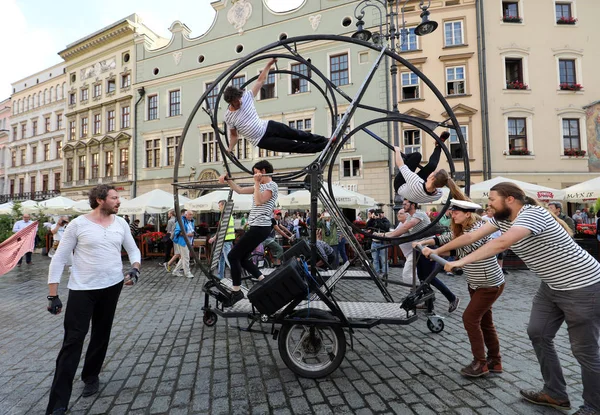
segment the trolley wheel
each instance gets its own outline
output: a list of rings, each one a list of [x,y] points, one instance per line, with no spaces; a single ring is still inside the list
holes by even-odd
[[[218,320],[218,317],[216,313],[212,311],[208,310],[204,312],[203,321],[206,326],[211,327],[215,325]]]
[[[341,326],[322,326],[284,323],[281,328],[278,338],[278,346],[281,357],[288,368],[300,376],[306,378],[322,378],[332,373],[338,368],[345,356],[346,348],[346,342],[344,330]],[[331,319],[334,315],[322,310],[310,309],[310,318]],[[308,309],[293,314],[293,317],[308,317]]]
[[[429,316],[427,320],[427,326],[431,332],[435,333],[439,333],[443,331],[445,325],[443,319],[437,316]]]

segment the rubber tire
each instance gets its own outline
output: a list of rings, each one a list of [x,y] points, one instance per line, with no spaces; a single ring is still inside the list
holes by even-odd
[[[283,324],[278,335],[278,347],[281,358],[288,368],[301,377],[313,379],[322,378],[334,372],[339,367],[345,356],[346,350],[346,340],[344,331],[341,326],[329,326],[334,332],[338,350],[337,354],[331,362],[323,369],[315,371],[309,371],[295,364],[294,359],[288,354],[286,345],[288,336],[296,324]],[[325,319],[330,319],[334,316],[329,312],[323,310],[311,309],[310,316]],[[301,310],[292,314],[291,317],[304,317],[308,314],[308,310]]]
[[[437,318],[437,319],[439,323],[436,325],[432,322],[430,318],[428,318],[427,321],[427,326],[431,332],[435,333],[439,333],[443,331],[445,326],[444,320],[440,318]]]
[[[203,317],[203,321],[206,326],[210,327],[214,326],[217,322],[218,320],[218,316],[215,312],[211,311],[205,311]]]

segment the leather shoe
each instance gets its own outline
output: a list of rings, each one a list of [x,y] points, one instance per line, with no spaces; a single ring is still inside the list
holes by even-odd
[[[99,391],[99,379],[95,379],[95,380],[85,384],[82,394],[83,397],[88,397],[95,394]]]
[[[66,413],[66,409],[64,408],[57,408],[59,409],[55,409],[52,413],[52,415],[65,415]]]

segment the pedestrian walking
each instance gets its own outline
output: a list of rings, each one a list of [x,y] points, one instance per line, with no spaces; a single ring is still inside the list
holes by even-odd
[[[173,276],[184,276],[188,278],[194,278],[194,276],[190,269],[190,253],[183,234],[185,233],[190,241],[190,243],[193,247],[193,241],[195,226],[193,216],[193,211],[189,210],[186,210],[185,214],[182,218],[183,226],[183,231],[178,222],[176,224],[174,230],[174,236],[173,243],[177,247],[180,257],[173,271]]]
[[[167,265],[171,258],[171,253],[173,250],[174,245],[173,242],[173,237],[174,229],[176,225],[176,218],[174,210],[168,210],[168,219],[165,231],[165,235],[162,240],[164,247],[164,261],[158,264],[160,266],[166,267],[169,272]]]
[[[78,217],[71,222],[64,232],[61,242],[50,264],[48,279],[49,290],[47,310],[52,314],[60,314],[63,306],[58,294],[58,288],[65,265],[73,258],[73,263],[68,284],[69,292],[64,323],[64,340],[56,361],[56,368],[51,388],[46,414],[61,415],[67,411],[73,387],[73,382],[81,356],[84,342],[91,320],[91,335],[81,376],[84,385],[82,396],[86,397],[97,393],[100,387],[99,376],[106,354],[118,300],[123,285],[132,285],[137,282],[139,275],[141,256],[126,222],[116,215],[120,205],[119,196],[114,187],[102,184],[92,189],[89,194],[89,201],[92,212]],[[123,277],[122,246],[126,249],[132,267]]]
[[[22,219],[16,222],[13,227],[13,233],[16,233],[23,229],[32,224],[31,218],[29,214],[23,214]],[[28,251],[24,256],[26,260],[27,265],[32,265],[32,251]],[[23,257],[21,257],[16,265],[19,267],[21,266]]]

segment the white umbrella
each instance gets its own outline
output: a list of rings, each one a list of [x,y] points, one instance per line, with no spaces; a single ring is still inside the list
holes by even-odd
[[[221,200],[228,200],[229,190],[216,190],[210,192],[195,199],[189,201],[183,206],[187,209],[198,211],[206,211],[219,212],[218,203]],[[234,205],[234,211],[242,211],[246,212],[250,210],[252,206],[252,195],[244,194],[240,194],[233,192],[232,198]]]
[[[130,214],[140,214],[147,213],[151,214],[158,213],[164,213],[174,208],[174,198],[173,194],[159,189],[155,189],[131,200],[123,202],[122,203],[119,209],[119,215]],[[181,204],[188,202],[191,199],[180,195],[179,200]]]
[[[29,214],[33,213],[37,213],[40,211],[41,207],[40,203],[32,200],[26,200],[28,201],[21,202],[21,206],[23,213],[29,213]]]
[[[91,211],[91,208],[89,204],[89,199],[83,199],[74,203],[69,210],[71,210],[78,213],[87,213]]]
[[[375,199],[359,193],[345,189],[339,186],[333,185],[333,191],[336,204],[341,208],[350,208],[354,209],[372,207],[376,205]],[[306,190],[300,190],[278,198],[279,204],[282,208],[289,209],[303,209],[310,208],[310,191]],[[328,191],[327,186],[324,190]],[[319,201],[319,206],[321,205]]]
[[[565,193],[565,200],[572,202],[579,202],[592,201],[600,198],[600,177],[595,178],[564,189],[563,190]]]
[[[62,196],[58,196],[53,198],[40,202],[39,206],[45,213],[54,214],[64,214],[66,210],[70,209],[76,202],[69,198]]]
[[[504,182],[509,182],[517,185],[524,191],[527,196],[543,201],[558,200],[563,200],[565,195],[565,191],[537,185],[513,179],[498,176],[498,177],[479,183],[475,184],[470,187],[470,198],[474,200],[482,200],[487,201],[489,196],[490,188],[499,183]]]
[[[2,215],[8,214],[12,214],[12,210],[13,202],[11,201],[5,203],[0,205],[0,214],[4,214]]]

